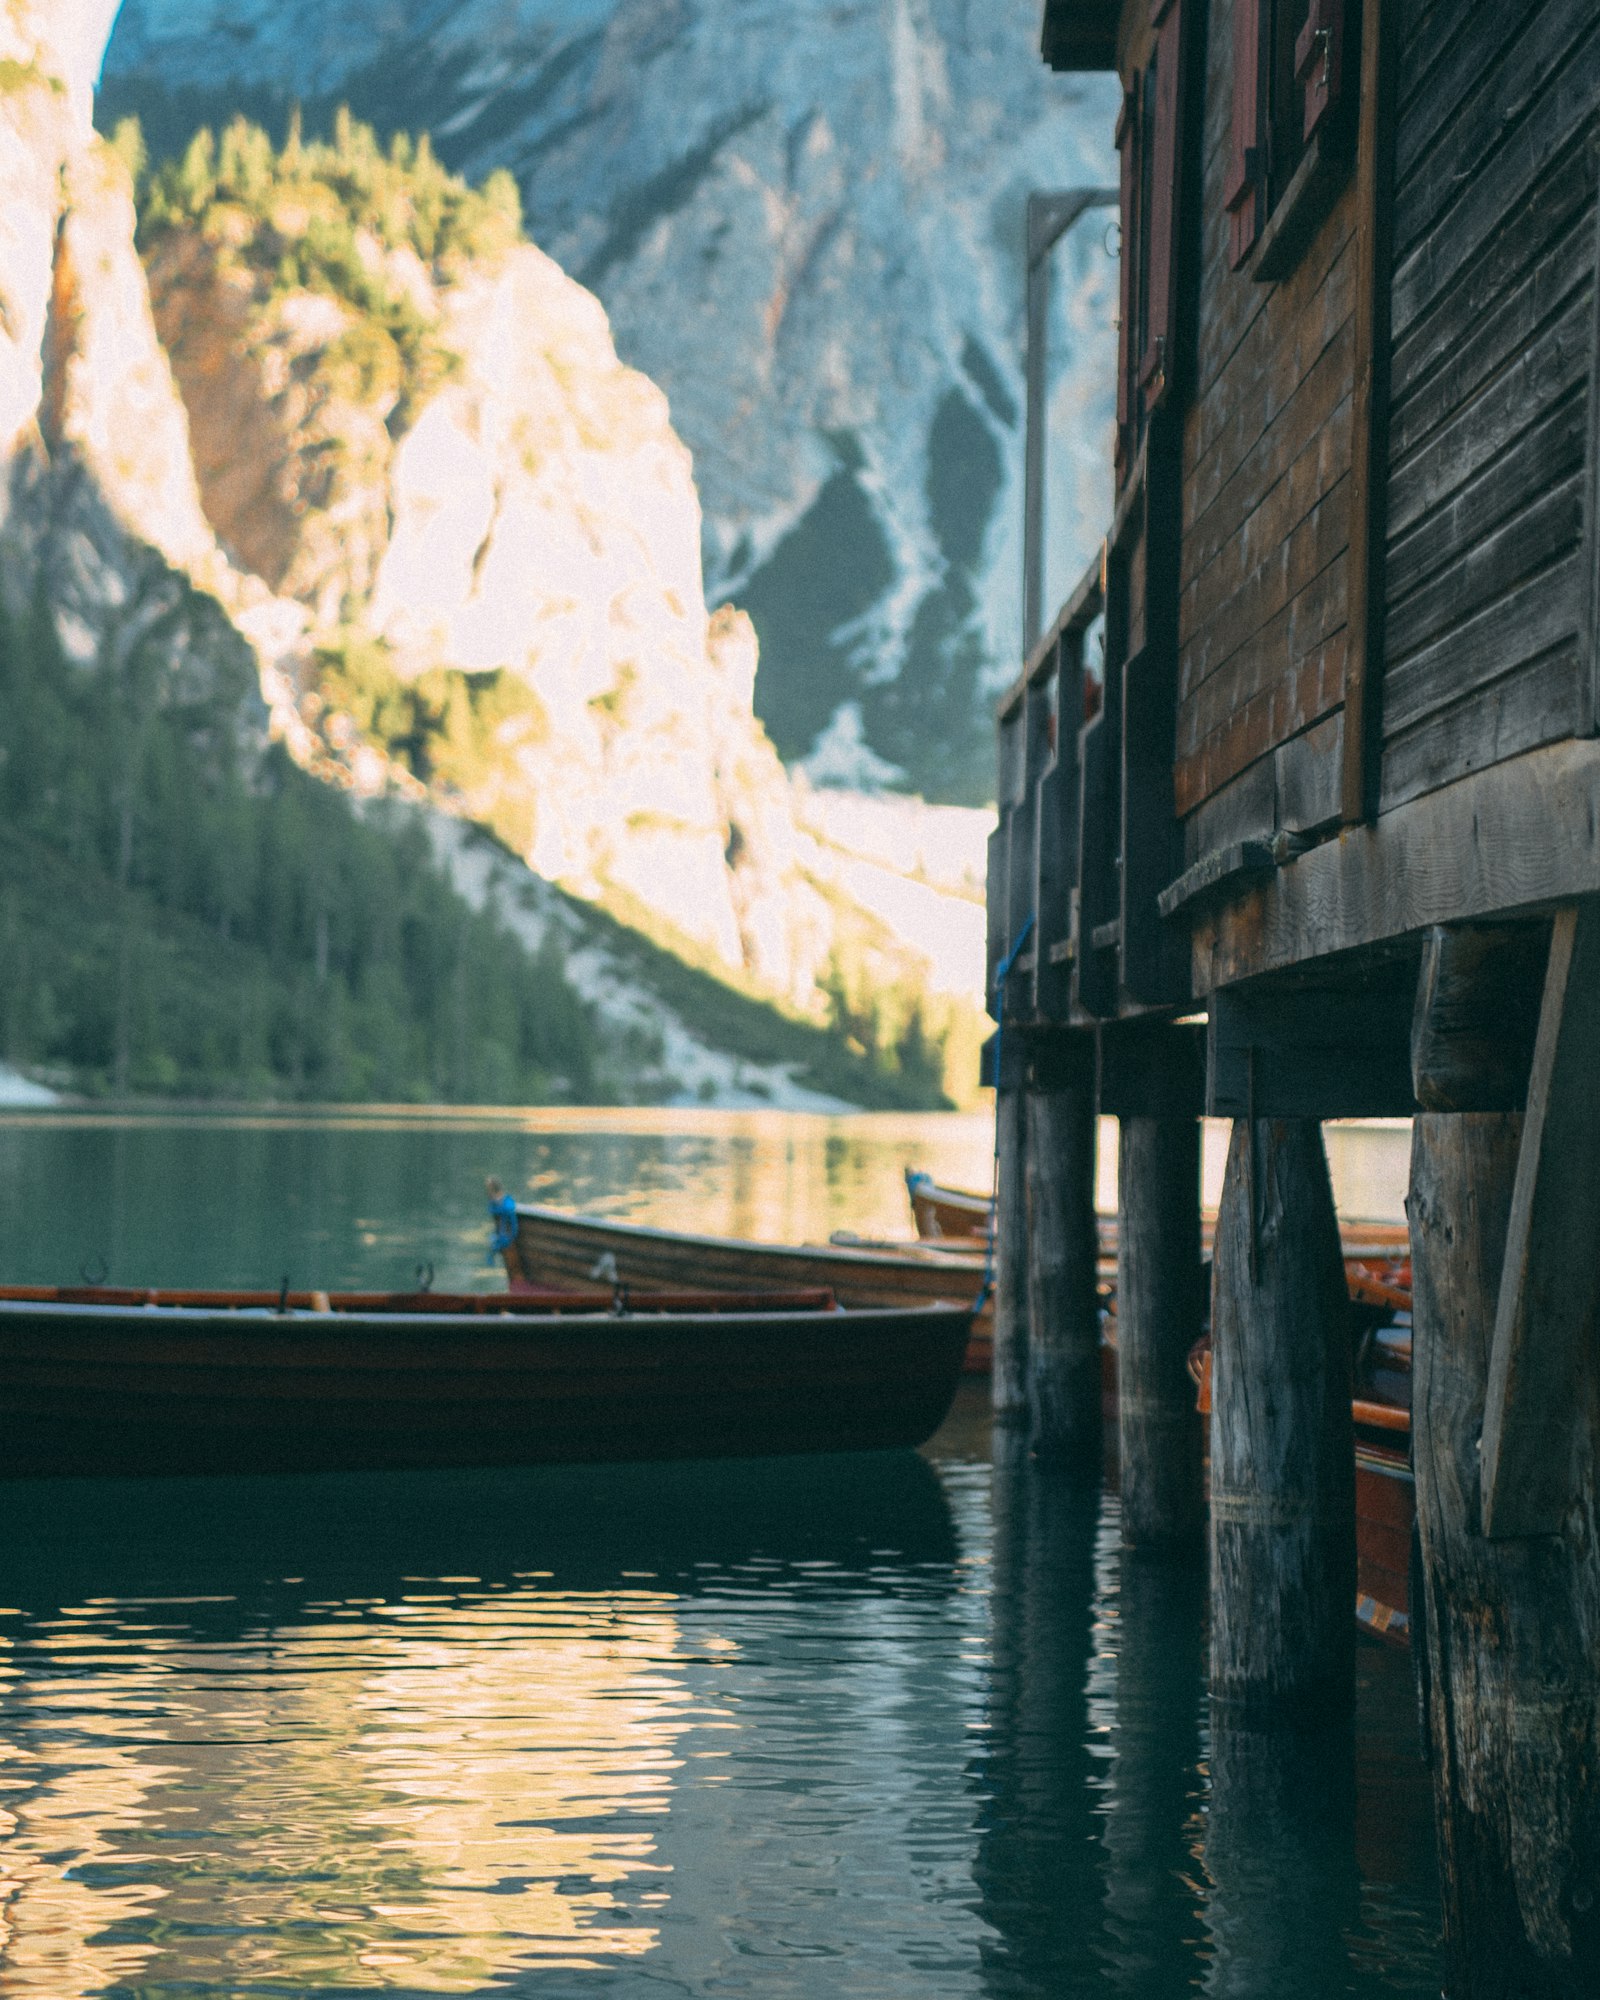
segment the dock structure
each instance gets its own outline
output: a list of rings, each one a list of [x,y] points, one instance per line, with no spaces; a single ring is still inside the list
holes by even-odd
[[[1353,1692],[1350,1344],[1321,1120],[1413,1115],[1415,1579],[1411,1629],[1432,1746],[1451,2000],[1600,1992],[1600,396],[1600,13],[1582,0],[1046,0],[1042,52],[1052,67],[1119,76],[1121,267],[1112,515],[1101,554],[1037,640],[998,710],[1000,818],[990,864],[989,1003],[1001,1028],[997,1404],[1068,1459],[1089,1425],[1081,1251],[1091,1219],[1093,1113],[1120,1118],[1119,1439],[1128,1542],[1178,1552],[1201,1540],[1201,1443],[1182,1360],[1202,1328],[1197,1120],[1235,1121],[1213,1254],[1209,1537],[1213,1698],[1229,1729],[1348,1708]]]

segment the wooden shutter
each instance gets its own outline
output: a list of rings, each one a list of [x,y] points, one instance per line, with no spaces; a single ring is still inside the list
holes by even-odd
[[[1154,77],[1152,129],[1142,137],[1151,154],[1149,215],[1144,219],[1143,253],[1147,261],[1146,349],[1140,361],[1139,378],[1149,408],[1163,400],[1170,385],[1177,342],[1177,244],[1180,198],[1183,50],[1182,27],[1184,10],[1181,0],[1158,0],[1152,12],[1158,33],[1153,55]]]
[[[1235,269],[1242,264],[1258,237],[1263,221],[1265,152],[1262,108],[1262,0],[1233,0],[1233,84],[1231,150],[1225,197],[1231,225],[1230,262]]]
[[[1120,473],[1131,463],[1133,447],[1133,351],[1135,311],[1135,281],[1139,252],[1136,200],[1138,182],[1137,111],[1140,78],[1136,72],[1125,92],[1114,138],[1120,155],[1120,213],[1119,330],[1117,371],[1116,464]]]
[[[1350,0],[1310,0],[1306,22],[1297,39],[1295,51],[1295,77],[1304,89],[1304,138],[1308,141],[1330,121],[1341,100],[1345,70],[1346,18]]]

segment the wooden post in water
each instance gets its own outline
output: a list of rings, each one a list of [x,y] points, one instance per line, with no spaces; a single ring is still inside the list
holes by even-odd
[[[990,1393],[995,1417],[1004,1422],[1024,1422],[1028,1409],[1028,1220],[1025,1168],[1026,1099],[1020,1032],[1007,1034],[1001,1058],[1007,1072],[997,1078],[996,1196],[994,1228],[993,1352]]]
[[[1197,1547],[1204,1537],[1203,1432],[1186,1358],[1202,1331],[1200,1187],[1200,1124],[1196,1118],[1125,1117],[1120,1121],[1117,1313],[1119,1471],[1123,1546],[1169,1554]]]
[[[1518,1114],[1421,1115],[1414,1123],[1410,1199],[1414,1284],[1413,1436],[1421,1574],[1412,1614],[1434,1773],[1448,1990],[1452,2000],[1554,2000],[1600,1992],[1600,1541],[1596,1525],[1596,1392],[1592,1324],[1581,1335],[1589,1353],[1576,1388],[1576,1452],[1560,1464],[1575,1488],[1559,1532],[1491,1539],[1483,1533],[1480,1437],[1524,1125]],[[1593,1240],[1565,1245],[1571,1260],[1592,1262],[1600,1247]],[[1580,1176],[1594,1172],[1592,1157],[1567,1158],[1561,1171]],[[1564,1441],[1568,1411],[1551,1409],[1552,1432]],[[1565,1329],[1545,1325],[1539,1337],[1561,1339]]]
[[[1234,1123],[1213,1252],[1213,1409],[1211,1433],[1212,1693],[1232,1714],[1251,1721],[1327,1717],[1353,1700],[1355,1567],[1350,1315],[1337,1222],[1319,1124],[1313,1119],[1240,1119]]]
[[[1028,1226],[1028,1394],[1031,1442],[1035,1454],[1085,1486],[1099,1486],[1102,1468],[1104,1423],[1098,1297],[1095,1198],[1096,1113],[1093,1039],[1080,1033],[1035,1041],[1026,1096],[1025,1165]]]

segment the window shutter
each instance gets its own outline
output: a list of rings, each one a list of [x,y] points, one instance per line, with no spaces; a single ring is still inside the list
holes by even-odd
[[[1348,0],[1310,0],[1307,20],[1295,43],[1295,77],[1304,88],[1304,137],[1308,141],[1329,121],[1342,98]]]
[[[1261,0],[1233,0],[1233,86],[1231,152],[1225,199],[1231,230],[1230,261],[1235,269],[1244,261],[1261,231],[1265,158],[1261,97]]]
[[[1135,210],[1138,179],[1137,136],[1137,106],[1140,79],[1136,72],[1125,92],[1114,138],[1120,155],[1120,245],[1116,463],[1120,471],[1128,465],[1132,456],[1133,393],[1133,353],[1135,306],[1135,279],[1139,249]]]
[[[1183,93],[1182,0],[1157,0],[1152,17],[1159,30],[1153,57],[1155,79],[1152,130],[1143,137],[1151,152],[1150,211],[1145,220],[1144,253],[1147,259],[1146,350],[1140,361],[1139,378],[1149,407],[1162,401],[1170,384],[1177,331],[1177,237]]]

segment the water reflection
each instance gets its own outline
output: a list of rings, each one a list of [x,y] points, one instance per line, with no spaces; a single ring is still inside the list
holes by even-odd
[[[1396,1994],[1434,2000],[1439,1984],[1425,1782],[1406,1729],[1411,1681],[1404,1657],[1364,1650],[1356,1725],[1303,1736],[1242,1732],[1210,1712],[1205,1693],[1205,1573],[1122,1552],[1113,1495],[1085,1498],[1030,1461],[1008,1432],[996,1437],[992,1488],[991,1653],[980,1749],[968,1771],[975,1797],[975,1880],[988,1933],[982,1950],[983,1992],[995,2000],[1070,2000],[1108,1993],[1157,2000],[1204,1991],[1225,2000],[1370,2000]]]
[[[1193,1990],[1195,1962],[1205,1946],[1201,1867],[1205,1804],[1197,1685],[1204,1668],[1205,1577],[1199,1566],[1167,1563],[1121,1552],[1113,1770],[1106,1836],[1108,1863],[1107,1908],[1116,1948],[1114,1990],[1141,2000],[1157,2000]]]
[[[1316,2000],[1350,1992],[1349,1934],[1359,1916],[1359,1879],[1355,1862],[1354,1737],[1348,1723],[1317,1731],[1243,1729],[1214,1710],[1210,1746],[1211,1800],[1204,1857],[1213,1884],[1207,1911],[1215,1962],[1206,1989],[1220,2000],[1280,2000],[1285,1993]]]
[[[918,1603],[947,1598],[955,1560],[949,1511],[931,1468],[910,1453],[837,1461],[366,1479],[19,1485],[8,1491],[8,1544],[1,1558],[5,1826],[0,1991],[54,2000],[137,1988],[140,1994],[332,1991],[475,1992],[509,1977],[597,1971],[656,1953],[678,1867],[662,1838],[687,1759],[728,1754],[724,1668],[750,1649],[750,1584],[782,1605],[826,1602],[845,1626],[896,1622],[881,1608],[907,1579]],[[884,1708],[884,1676],[843,1672],[835,1718],[802,1658],[810,1735],[856,1776],[873,1755],[893,1771],[893,1746],[848,1741],[878,1733],[863,1687]],[[913,1632],[895,1635],[912,1681],[922,1669]]]
[[[1091,1720],[1090,1669],[1097,1649],[1109,1641],[1109,1607],[1097,1603],[1097,1556],[1102,1500],[1035,1467],[1022,1442],[1004,1427],[995,1432],[992,1504],[992,1631],[986,1742],[974,1772],[979,1801],[974,1875],[992,1937],[984,1952],[984,1990],[999,2000],[1093,1989],[1106,1960],[1101,1810],[1109,1773],[1109,1733],[1103,1713]]]
[[[1207,1729],[1200,1580],[1121,1558],[1114,1498],[1072,1495],[1003,1439],[995,1462],[980,1384],[925,1460],[912,1454],[775,1463],[194,1482],[0,1483],[0,1996],[234,2000],[246,1994],[502,1992],[556,2000],[644,2000],[663,1991],[754,2000],[1045,2000],[1191,1993],[1436,2000],[1431,1831],[1404,1658],[1362,1652],[1352,1808],[1348,1742],[1331,1764],[1286,1764]],[[211,1283],[317,1270],[328,1283],[393,1282],[432,1256],[444,1282],[499,1282],[481,1260],[480,1176],[701,1227],[774,1235],[904,1224],[900,1167],[915,1160],[960,1183],[988,1170],[984,1121],[539,1117],[0,1121],[0,1261],[9,1276],[59,1276],[100,1250],[128,1277]]]

